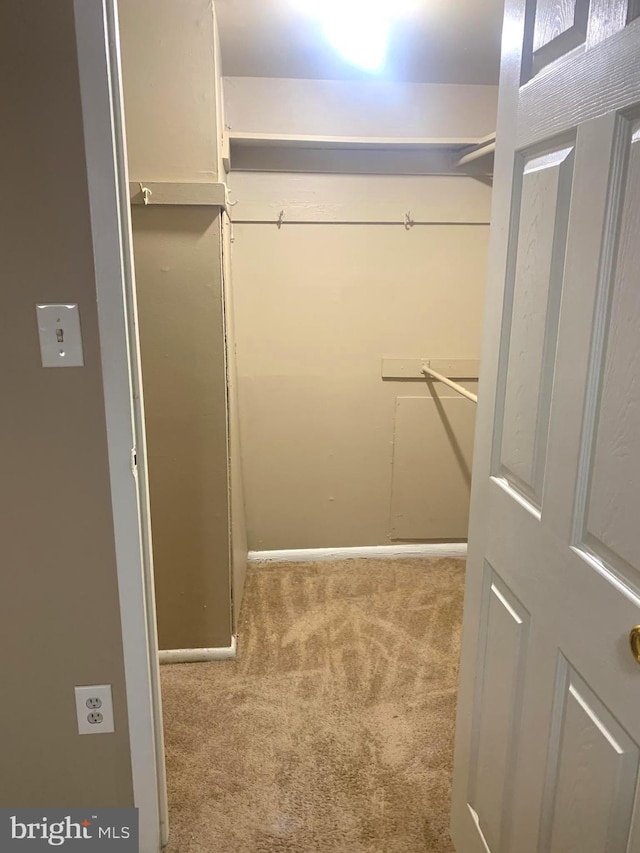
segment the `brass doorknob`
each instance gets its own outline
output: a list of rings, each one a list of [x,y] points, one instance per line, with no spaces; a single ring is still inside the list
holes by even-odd
[[[640,663],[640,625],[635,625],[631,630],[629,636],[629,640],[631,649],[633,656],[637,663]]]

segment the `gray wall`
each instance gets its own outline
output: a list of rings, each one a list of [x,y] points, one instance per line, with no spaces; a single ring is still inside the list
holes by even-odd
[[[232,632],[225,348],[220,227],[218,208],[167,206],[133,207],[133,230],[146,417],[159,643],[161,649],[229,647]],[[119,0],[129,169],[131,181],[218,181],[219,164],[216,119],[217,112],[215,24],[211,0]]]
[[[133,802],[107,451],[94,277],[72,0],[5,0],[0,6],[0,73],[2,129],[0,167],[0,264],[2,283],[0,398],[0,540],[2,544],[0,595],[0,634],[2,645],[2,699],[0,703],[0,806],[126,806]],[[41,367],[34,305],[39,302],[76,302],[80,305],[85,368],[45,369]],[[78,736],[73,686],[107,682],[113,685],[116,733],[97,737]]]

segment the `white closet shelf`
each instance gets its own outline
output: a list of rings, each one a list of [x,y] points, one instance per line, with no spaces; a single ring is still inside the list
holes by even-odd
[[[187,205],[200,206],[226,207],[226,184],[212,181],[202,182],[133,181],[129,182],[130,201],[132,205],[148,205],[183,206]]]
[[[465,173],[467,164],[478,160],[469,171],[470,175],[484,181],[493,170],[489,156],[493,150],[495,134],[484,138],[470,137],[370,137],[299,135],[227,131],[224,136],[222,156],[225,170],[291,172],[309,172],[353,174],[460,175]]]
[[[395,137],[353,137],[274,134],[239,132],[229,131],[228,137],[231,147],[274,147],[353,150],[361,149],[368,150],[437,150],[462,151],[476,145],[481,141],[476,138],[461,137],[451,138]]]

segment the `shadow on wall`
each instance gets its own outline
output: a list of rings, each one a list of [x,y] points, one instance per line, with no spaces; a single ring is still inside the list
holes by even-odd
[[[448,439],[461,475],[469,488],[471,485],[471,469],[468,457],[468,448],[463,450],[459,437],[456,433],[438,393],[436,392],[433,396],[434,404],[440,416],[444,430]],[[475,405],[469,401],[469,406]]]
[[[209,209],[134,206],[133,211],[134,244],[147,431],[151,504],[160,648],[229,646],[231,630],[230,616],[226,412],[220,401],[226,400],[226,382],[220,260],[220,216]]]

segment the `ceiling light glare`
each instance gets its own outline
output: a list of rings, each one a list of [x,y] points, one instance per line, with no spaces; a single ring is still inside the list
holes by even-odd
[[[392,19],[407,0],[396,0],[396,4],[391,11],[389,0],[301,0],[300,4],[320,21],[324,35],[330,43],[344,59],[356,66],[368,71],[376,71],[383,67],[386,58]]]
[[[322,28],[327,39],[344,59],[354,65],[367,71],[376,71],[382,67],[387,56],[387,49],[389,42],[389,29],[391,22],[388,15],[380,9],[375,9],[376,3],[367,4],[352,1],[344,3],[341,9],[336,8],[335,4],[328,4],[334,8],[325,14]]]
[[[384,65],[387,53],[390,23],[388,16],[369,12],[364,18],[359,12],[347,8],[341,12],[326,17],[323,23],[323,31],[330,44],[351,64],[369,71],[376,71]]]

